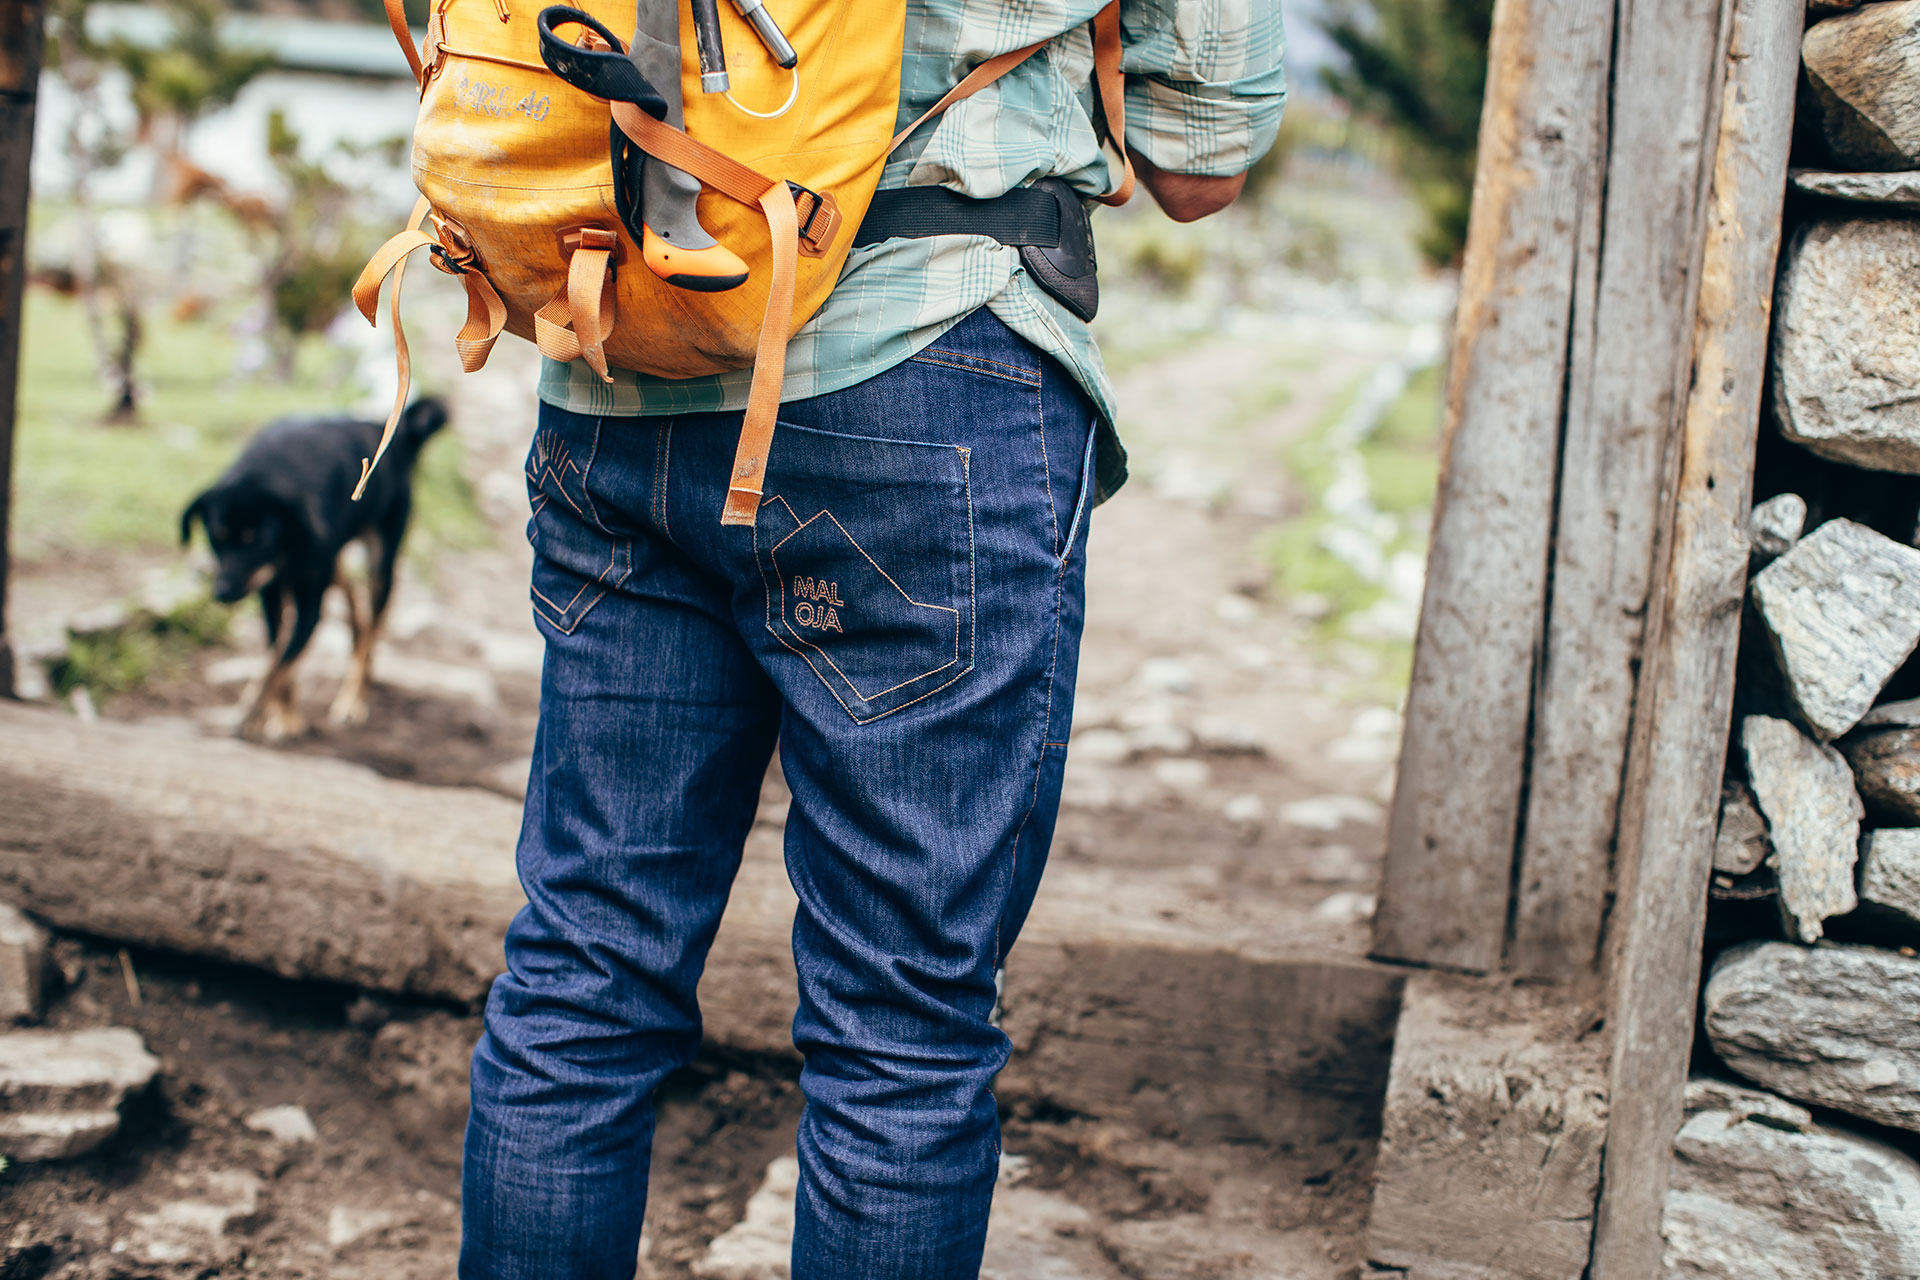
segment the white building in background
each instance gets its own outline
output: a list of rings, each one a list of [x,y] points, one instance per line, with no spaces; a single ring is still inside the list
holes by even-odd
[[[273,110],[280,109],[312,158],[343,142],[370,146],[411,132],[419,99],[392,33],[385,26],[236,13],[225,23],[225,36],[232,44],[271,51],[280,65],[249,83],[232,106],[205,116],[190,129],[186,147],[190,160],[247,192],[273,193],[279,181],[266,153],[266,120]],[[75,97],[56,72],[42,78],[36,123],[33,180],[36,197],[60,199],[70,192],[74,176],[65,141],[76,110]],[[168,19],[160,10],[130,4],[94,6],[89,17],[95,37],[121,36],[136,42],[158,44],[168,37]],[[146,202],[153,188],[153,157],[136,148],[120,166],[94,177],[94,197],[104,205]],[[356,175],[380,204],[392,206],[394,218],[402,217],[415,196],[404,161],[394,167],[368,161]],[[124,77],[111,71],[104,87],[103,111],[115,127],[131,128],[135,115]]]

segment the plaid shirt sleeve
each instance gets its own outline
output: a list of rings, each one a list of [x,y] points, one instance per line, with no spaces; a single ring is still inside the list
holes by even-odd
[[[1123,0],[1122,23],[1125,42],[1121,67],[1126,73],[1127,143],[1163,171],[1208,176],[1229,176],[1246,171],[1273,144],[1287,92],[1282,60],[1285,43],[1279,0]]]

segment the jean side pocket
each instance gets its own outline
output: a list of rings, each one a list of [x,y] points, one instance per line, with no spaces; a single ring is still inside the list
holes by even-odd
[[[768,485],[755,530],[757,557],[766,591],[766,630],[801,661],[856,722],[868,723],[937,694],[972,670],[974,649],[974,599],[971,495],[967,452],[953,445],[841,435],[782,423],[770,464]]]
[[[1095,486],[1100,425],[1096,422],[1089,431],[1080,470],[1077,496],[1071,519],[1063,544],[1060,559],[1063,565],[1071,560],[1074,546],[1089,515]]]
[[[526,471],[531,512],[527,536],[535,552],[531,576],[531,600],[537,616],[563,634],[571,634],[607,593],[622,584],[632,572],[632,541],[607,533],[601,526],[585,484],[598,441],[598,423],[590,433],[555,430],[543,424],[530,449]]]

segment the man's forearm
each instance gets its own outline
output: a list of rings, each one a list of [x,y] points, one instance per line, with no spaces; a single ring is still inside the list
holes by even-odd
[[[1228,176],[1208,176],[1174,173],[1159,169],[1131,146],[1128,152],[1140,180],[1169,217],[1178,222],[1190,222],[1215,213],[1224,208],[1238,196],[1245,184],[1245,173]]]

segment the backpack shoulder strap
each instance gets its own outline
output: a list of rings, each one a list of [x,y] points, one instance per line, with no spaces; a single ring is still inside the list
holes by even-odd
[[[1113,143],[1123,166],[1123,179],[1118,190],[1099,199],[1109,205],[1123,204],[1132,196],[1136,177],[1125,147],[1124,77],[1119,67],[1122,47],[1118,0],[1112,0],[1090,20],[1094,49],[1095,86],[1108,139]],[[930,108],[892,138],[888,150],[889,155],[926,122],[1005,76],[1049,43],[1051,38],[998,55],[979,64]],[[400,0],[388,0],[390,11]]]
[[[385,0],[385,12],[391,28],[406,57],[416,83],[424,88],[425,80],[424,65],[419,52],[414,43],[404,11],[403,0]]]

